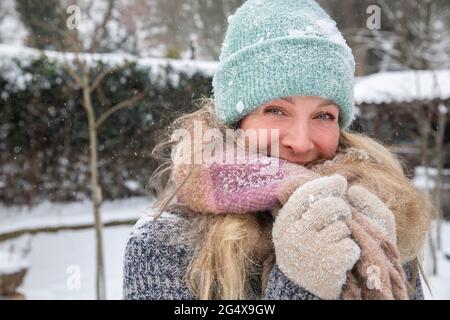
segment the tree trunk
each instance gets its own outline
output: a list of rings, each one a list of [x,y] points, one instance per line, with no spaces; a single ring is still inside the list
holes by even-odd
[[[85,81],[83,88],[83,98],[84,106],[87,112],[89,129],[90,155],[90,164],[91,186],[91,196],[93,205],[95,224],[96,248],[96,296],[97,300],[104,300],[105,298],[106,287],[105,282],[104,259],[103,248],[102,225],[100,208],[102,200],[101,188],[98,179],[98,165],[97,142],[96,118],[92,104],[91,96],[88,81]]]
[[[428,174],[428,168],[430,167],[429,154],[428,150],[429,146],[429,142],[431,130],[431,109],[429,104],[419,106],[416,116],[416,119],[421,137],[421,165],[425,171],[425,178],[428,183],[430,178]],[[430,238],[428,239],[431,253],[432,263],[432,274],[436,275],[438,271],[437,268],[437,263],[436,248],[433,237],[433,232],[431,231],[428,236]],[[430,191],[427,185],[425,192],[430,196]]]
[[[443,220],[441,204],[442,184],[443,171],[444,161],[444,157],[443,153],[444,149],[444,136],[446,127],[447,117],[446,107],[444,105],[440,105],[437,112],[438,118],[438,126],[435,138],[437,176],[436,180],[436,184],[434,192],[434,197],[436,205],[439,211],[439,215],[437,223],[436,237],[437,249],[440,250],[442,249],[442,241],[441,237],[442,227],[442,218]]]

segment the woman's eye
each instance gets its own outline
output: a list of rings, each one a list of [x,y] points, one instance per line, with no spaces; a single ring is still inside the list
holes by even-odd
[[[277,115],[283,115],[283,111],[281,109],[274,107],[270,107],[264,110],[265,113],[269,113]]]
[[[335,116],[330,113],[324,112],[322,112],[316,117],[322,120],[328,120],[333,121],[335,118]]]

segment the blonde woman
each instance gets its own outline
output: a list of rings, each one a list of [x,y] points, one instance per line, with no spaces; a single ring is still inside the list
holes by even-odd
[[[200,99],[197,111],[178,118],[168,130],[167,134],[155,148],[154,155],[165,161],[152,176],[151,183],[158,195],[158,214],[153,218],[142,218],[136,225],[127,242],[124,264],[123,295],[127,299],[423,299],[419,270],[420,253],[435,210],[426,198],[416,190],[405,176],[399,160],[380,143],[367,136],[350,132],[348,128],[354,116],[353,91],[354,57],[332,19],[313,0],[249,0],[240,7],[230,19],[217,70],[213,78],[214,98]],[[208,161],[226,158],[231,146],[232,156],[226,162]],[[249,152],[252,142],[256,145],[258,152]],[[237,156],[239,148],[248,152]],[[159,218],[162,213],[170,213],[167,218]],[[258,155],[255,162],[248,154]],[[172,157],[163,158],[169,151]]]

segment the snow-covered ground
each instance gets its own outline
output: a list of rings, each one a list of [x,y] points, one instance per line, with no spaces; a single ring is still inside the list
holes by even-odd
[[[448,221],[442,224],[442,250],[437,252],[437,265],[438,274],[435,276],[432,275],[432,261],[428,247],[425,253],[424,269],[427,275],[427,278],[431,288],[431,292],[425,288],[425,294],[427,299],[441,299],[450,300],[450,222]],[[423,287],[426,287],[425,283]]]
[[[84,201],[61,204],[45,201],[31,208],[15,206],[13,207],[6,207],[0,204],[0,234],[3,234],[24,229],[36,229],[44,227],[64,227],[93,224],[93,217],[91,203],[88,199]],[[152,200],[144,197],[134,197],[122,200],[105,201],[102,205],[102,219],[103,223],[125,221],[134,219],[136,220],[151,209]]]
[[[40,233],[32,236],[26,235],[8,241],[0,242],[0,272],[24,265],[31,266],[19,291],[24,294],[27,299],[95,299],[95,236],[92,228],[81,230],[67,230],[54,233]],[[44,202],[29,210],[25,207],[6,207],[0,204],[0,234],[26,229],[31,230],[44,227],[65,227],[81,225],[88,225],[93,223],[91,203],[88,201],[63,204]],[[105,259],[107,299],[122,299],[122,272],[124,251],[127,238],[131,232],[133,225],[123,225],[104,228]],[[136,220],[151,213],[152,199],[140,197],[121,200],[105,201],[102,206],[102,222],[118,222]],[[30,251],[26,258],[21,258],[23,251]],[[10,254],[13,248],[14,253]]]
[[[21,255],[22,248],[31,247],[26,259],[11,261],[7,259],[0,260],[10,269],[12,264],[20,264],[27,263],[30,267],[20,291],[29,299],[95,299],[95,241],[93,229],[75,231],[63,231],[55,233],[41,233],[31,236],[26,235],[10,241],[0,242],[0,251],[6,256],[13,246],[17,252],[15,256]],[[29,210],[24,207],[8,207],[0,206],[0,234],[19,230],[40,228],[45,226],[56,227],[65,227],[79,225],[88,225],[93,223],[91,204],[89,201],[64,204],[56,204],[45,201]],[[132,225],[125,225],[105,228],[104,235],[107,284],[107,298],[112,299],[121,299],[121,285],[122,261],[126,239],[132,229]],[[142,197],[123,200],[107,201],[102,205],[102,212],[103,222],[115,222],[135,220],[151,211],[151,199]]]
[[[92,229],[77,231],[67,231],[55,233],[40,234],[33,236],[32,249],[28,257],[30,268],[20,289],[27,299],[95,299],[95,236]],[[123,255],[127,238],[133,226],[106,227],[104,233],[107,295],[107,299],[121,299]]]
[[[12,243],[18,248],[30,242],[32,247],[25,261],[31,266],[20,289],[27,299],[95,299],[95,245],[94,233],[92,229],[76,231],[64,231],[56,233],[41,233],[30,237],[24,236],[13,240],[0,243],[0,253],[9,250]],[[31,226],[42,225],[45,221],[60,225],[88,221],[90,209],[89,203],[83,202],[63,205],[47,203],[38,206],[27,213],[24,209],[0,207],[0,224],[2,229],[24,226],[28,220]],[[123,258],[126,241],[132,229],[132,225],[106,227],[104,232],[107,294],[107,299],[122,299],[122,278]],[[439,276],[427,276],[433,291],[433,296],[425,289],[426,297],[430,299],[450,299],[450,261],[444,257],[444,253],[450,254],[450,222],[443,224],[443,251],[438,253],[439,263]],[[127,219],[131,217],[138,217],[149,214],[150,203],[148,198],[133,198],[131,199],[106,202],[103,207],[103,212],[105,219]],[[425,268],[429,271],[430,266],[428,257],[425,262]]]

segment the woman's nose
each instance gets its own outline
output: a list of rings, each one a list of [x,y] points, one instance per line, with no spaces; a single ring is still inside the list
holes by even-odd
[[[293,126],[284,132],[280,132],[280,144],[282,148],[287,148],[292,153],[296,155],[303,155],[313,150],[314,146],[313,142],[310,136],[310,131],[304,123],[300,125]]]

